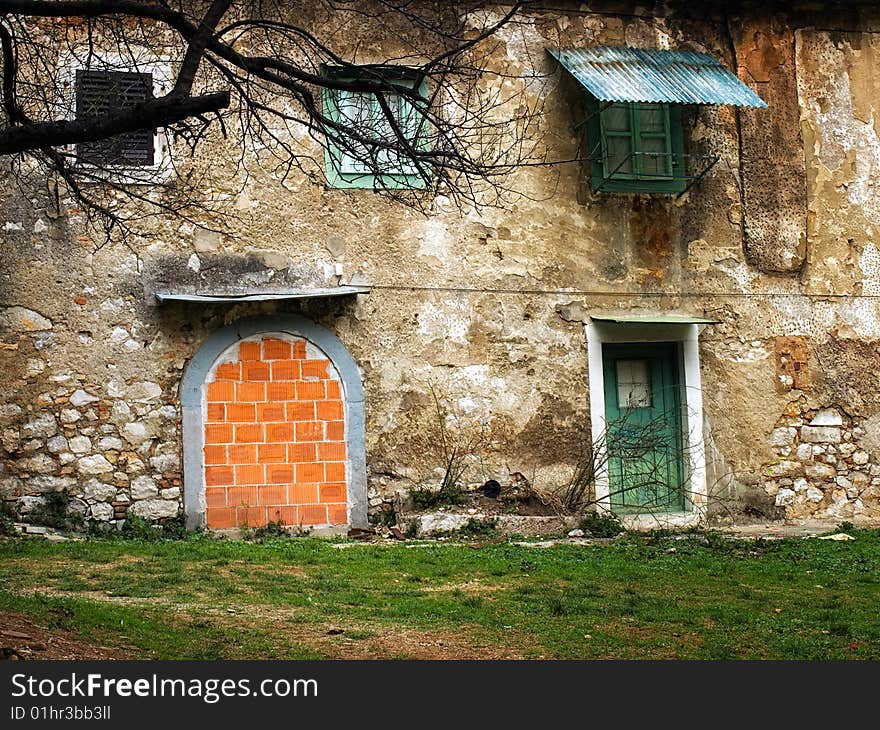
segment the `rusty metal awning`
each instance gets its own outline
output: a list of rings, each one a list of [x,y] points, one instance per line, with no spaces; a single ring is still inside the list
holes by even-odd
[[[590,319],[595,322],[602,322],[622,324],[717,324],[718,320],[694,315],[675,313],[650,314],[644,313],[620,314],[619,315],[605,314],[591,315]]]
[[[365,286],[344,285],[335,287],[304,289],[294,289],[277,291],[261,292],[229,293],[215,293],[172,291],[155,292],[154,296],[159,303],[173,301],[211,303],[233,303],[242,302],[337,297],[369,293],[371,287]]]
[[[583,86],[598,100],[608,102],[672,103],[766,108],[767,104],[751,89],[714,57],[693,51],[600,47],[570,49],[548,49],[549,53]]]

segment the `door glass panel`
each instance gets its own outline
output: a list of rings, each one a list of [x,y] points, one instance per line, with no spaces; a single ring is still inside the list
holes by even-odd
[[[652,393],[650,371],[648,360],[641,359],[639,360],[617,360],[616,365],[617,373],[618,402],[620,408],[652,408]]]

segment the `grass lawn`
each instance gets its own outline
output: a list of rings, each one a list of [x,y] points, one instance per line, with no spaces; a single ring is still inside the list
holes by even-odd
[[[131,657],[170,659],[319,658],[802,659],[880,659],[880,531],[861,530],[850,543],[806,539],[735,541],[710,533],[686,537],[627,536],[609,544],[528,548],[505,542],[477,548],[461,543],[351,545],[343,549],[330,540],[279,537],[259,542],[215,540],[198,536],[182,541],[151,542],[95,539],[57,544],[39,540],[0,541],[0,611],[26,617],[39,626],[70,632],[85,641],[125,649]]]

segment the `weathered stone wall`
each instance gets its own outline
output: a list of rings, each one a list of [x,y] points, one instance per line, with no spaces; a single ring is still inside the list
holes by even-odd
[[[179,389],[182,371],[202,343],[217,328],[248,315],[299,312],[336,333],[362,369],[366,400],[366,443],[371,503],[377,509],[398,487],[437,481],[444,460],[436,440],[438,396],[447,421],[464,433],[482,427],[468,479],[509,481],[519,473],[545,489],[565,483],[590,432],[584,319],[596,311],[686,311],[719,319],[700,336],[709,459],[720,468],[709,490],[720,497],[760,493],[791,515],[872,516],[880,510],[875,469],[880,462],[880,308],[880,263],[877,246],[878,94],[873,72],[877,36],[866,31],[840,34],[759,21],[765,49],[796,44],[782,64],[787,81],[796,78],[800,129],[789,97],[778,111],[772,96],[762,129],[784,129],[789,160],[777,170],[797,194],[773,188],[772,164],[754,181],[741,155],[757,131],[728,108],[686,109],[686,145],[691,153],[719,157],[709,174],[682,197],[591,194],[583,165],[567,164],[519,170],[508,187],[527,192],[501,208],[458,209],[442,196],[432,199],[425,215],[365,190],[330,190],[299,174],[284,181],[249,157],[245,181],[235,145],[214,140],[193,163],[198,173],[210,169],[211,189],[228,211],[215,233],[157,215],[147,238],[97,248],[72,203],[54,217],[39,180],[29,201],[5,178],[0,265],[0,364],[3,374],[1,495],[27,512],[50,490],[69,489],[76,509],[91,519],[110,524],[127,513],[162,520],[178,514],[182,476]],[[498,68],[549,77],[526,92],[529,102],[543,105],[542,130],[550,159],[569,160],[579,148],[580,91],[553,66],[544,48],[599,44],[701,49],[733,68],[755,69],[755,43],[732,37],[723,18],[639,17],[629,7],[588,14],[572,4],[570,13],[536,13],[503,32],[493,58]],[[269,285],[371,284],[371,294],[337,300],[223,305],[157,304],[152,293],[176,285]],[[375,62],[396,54],[393,36],[383,36],[356,59]],[[353,54],[356,39],[338,36],[339,54]],[[320,160],[320,149],[305,136],[301,141]],[[763,144],[772,148],[775,136],[762,130]],[[821,426],[835,412],[842,423]],[[755,227],[768,210],[769,228]],[[774,251],[774,231],[785,233]]]

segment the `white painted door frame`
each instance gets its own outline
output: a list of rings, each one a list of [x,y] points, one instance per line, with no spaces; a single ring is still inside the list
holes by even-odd
[[[704,522],[708,497],[703,429],[703,406],[698,337],[700,325],[691,323],[616,323],[591,321],[585,324],[588,355],[588,370],[592,441],[595,445],[602,443],[606,426],[603,350],[604,343],[643,342],[680,342],[679,365],[682,396],[683,461],[686,489],[686,508],[684,512],[647,513],[621,516],[623,524],[630,529],[642,529],[690,526]],[[596,497],[600,510],[610,511],[610,489],[607,465],[596,474]]]

